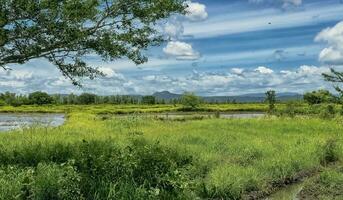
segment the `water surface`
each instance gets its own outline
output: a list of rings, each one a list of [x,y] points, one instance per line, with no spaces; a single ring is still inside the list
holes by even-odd
[[[302,182],[300,183],[298,183],[287,186],[284,188],[283,188],[270,196],[264,200],[299,200],[299,198],[297,198],[297,196],[301,191],[303,187],[304,183]]]
[[[65,120],[65,118],[64,114],[44,114],[32,113],[28,114],[8,113],[0,113],[0,131],[6,131],[14,129],[22,128],[34,125],[46,126],[50,126],[54,127],[59,126],[63,124]]]

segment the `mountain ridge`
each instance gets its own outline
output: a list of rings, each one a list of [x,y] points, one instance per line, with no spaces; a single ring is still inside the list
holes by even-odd
[[[265,94],[263,93],[252,93],[248,94],[239,95],[231,96],[200,96],[201,98],[207,102],[261,102],[265,100]],[[160,92],[156,92],[151,96],[155,96],[157,99],[162,100],[166,100],[166,101],[179,98],[183,95],[181,94],[172,93],[168,91],[162,91]],[[277,100],[281,101],[294,100],[299,100],[303,98],[303,95],[302,95],[298,93],[289,92],[285,92],[283,93],[277,93]]]

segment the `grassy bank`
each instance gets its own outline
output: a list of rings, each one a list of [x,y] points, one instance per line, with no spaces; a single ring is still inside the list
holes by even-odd
[[[287,118],[272,117],[260,119],[213,119],[176,121],[168,120],[162,121],[144,117],[131,116],[105,119],[97,115],[83,112],[72,112],[64,126],[56,128],[42,128],[36,127],[0,135],[0,162],[2,166],[0,172],[0,199],[15,199],[19,196],[31,199],[66,199],[74,199],[172,199],[217,198],[231,199],[253,198],[271,193],[279,187],[290,182],[303,174],[312,172],[329,162],[333,155],[338,161],[343,159],[342,127],[339,122],[339,118],[335,120],[324,120],[305,117]]]
[[[97,114],[119,114],[142,113],[151,113],[170,112],[183,111],[183,105],[171,105],[173,104],[161,105],[116,105],[106,104],[104,105],[46,105],[42,106],[28,105],[24,105],[19,107],[7,106],[0,106],[0,113],[9,113],[11,112],[18,113],[22,112],[27,113],[37,112],[42,113],[66,113],[79,112]],[[263,112],[267,111],[268,106],[265,104],[252,103],[254,104],[205,104],[198,108],[197,111],[212,112],[235,112],[240,111]],[[282,105],[279,106],[282,107]]]
[[[17,107],[9,106],[0,106],[0,113],[73,113],[78,112],[94,114],[122,114],[145,113],[179,112],[186,112],[182,105],[163,104],[157,105],[119,105],[105,104],[103,105],[45,105],[41,106],[33,105],[25,105]],[[307,115],[320,115],[328,111],[331,107],[336,114],[343,113],[342,106],[340,105],[327,104],[315,105],[310,105],[299,102],[294,103],[290,102],[291,103],[282,103],[276,104],[276,109],[274,114],[282,116]],[[199,112],[268,112],[268,105],[264,103],[243,103],[241,104],[203,104],[194,111]]]

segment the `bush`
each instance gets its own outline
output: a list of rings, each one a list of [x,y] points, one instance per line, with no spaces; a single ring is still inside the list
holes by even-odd
[[[23,199],[32,199],[43,200],[47,199],[52,200],[73,200],[82,199],[80,187],[80,177],[72,166],[68,164],[63,165],[49,164],[39,164],[35,170],[30,170],[24,180],[21,197]]]
[[[36,92],[29,94],[28,98],[31,104],[42,105],[47,104],[51,104],[53,102],[53,98],[46,93],[44,92],[36,91],[38,92]]]
[[[0,99],[0,106],[5,106],[6,105],[5,101],[4,101]]]
[[[193,93],[186,92],[182,95],[181,99],[181,103],[183,106],[183,110],[189,111],[193,110],[197,110],[199,107],[201,103],[201,99]]]
[[[269,104],[268,112],[271,113],[273,113],[275,110],[276,96],[276,92],[272,90],[271,90],[269,91],[268,91],[265,93],[266,97],[265,101]]]
[[[142,99],[142,104],[152,105],[156,104],[156,100],[155,96],[143,96]]]
[[[78,98],[78,103],[81,104],[87,105],[90,104],[94,104],[96,100],[96,96],[97,95],[88,93],[85,93],[81,94]]]
[[[19,174],[10,180],[6,175],[10,172],[0,173],[0,181],[5,180],[7,181],[5,185],[13,187],[12,189],[3,189],[0,185],[0,191],[7,191],[2,195],[6,197],[21,195],[22,199],[50,199],[54,200],[65,199],[151,199],[184,199],[186,192],[190,190],[194,176],[190,176],[187,171],[193,164],[193,158],[186,154],[182,154],[175,150],[156,144],[150,144],[143,140],[134,140],[130,145],[125,148],[120,148],[111,141],[85,141],[72,144],[46,145],[37,144],[25,145],[20,145],[25,147],[10,149],[2,149],[0,152],[1,164],[20,167],[11,174]]]
[[[335,114],[336,114],[335,110],[334,105],[329,104],[329,105],[326,106],[320,113],[320,117],[324,119],[330,119],[334,118]]]
[[[319,90],[317,91],[309,92],[304,94],[304,99],[307,103],[311,105],[325,103],[336,103],[337,101],[337,97],[336,97],[328,91],[326,90]]]

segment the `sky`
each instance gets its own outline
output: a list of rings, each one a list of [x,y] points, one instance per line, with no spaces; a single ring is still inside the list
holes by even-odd
[[[296,92],[301,94],[305,92],[320,89],[327,89],[333,91],[333,85],[324,81],[321,74],[328,72],[330,68],[343,69],[343,0],[193,0],[187,2],[188,6],[186,16],[174,15],[168,19],[158,23],[157,28],[169,40],[157,47],[149,48],[146,54],[149,58],[148,63],[138,66],[126,59],[122,59],[112,62],[104,62],[96,56],[89,56],[86,61],[93,66],[97,66],[107,76],[93,80],[83,80],[83,88],[74,87],[69,80],[65,79],[55,67],[45,60],[41,59],[36,59],[22,65],[11,65],[12,70],[8,72],[0,71],[0,92],[9,91],[24,94],[39,90],[51,93],[76,93],[89,92],[101,95],[126,94],[138,94],[147,95],[160,91],[168,91],[176,93],[181,93],[188,91],[205,96],[217,96],[238,95],[252,93],[261,93],[271,89],[280,92]]]

